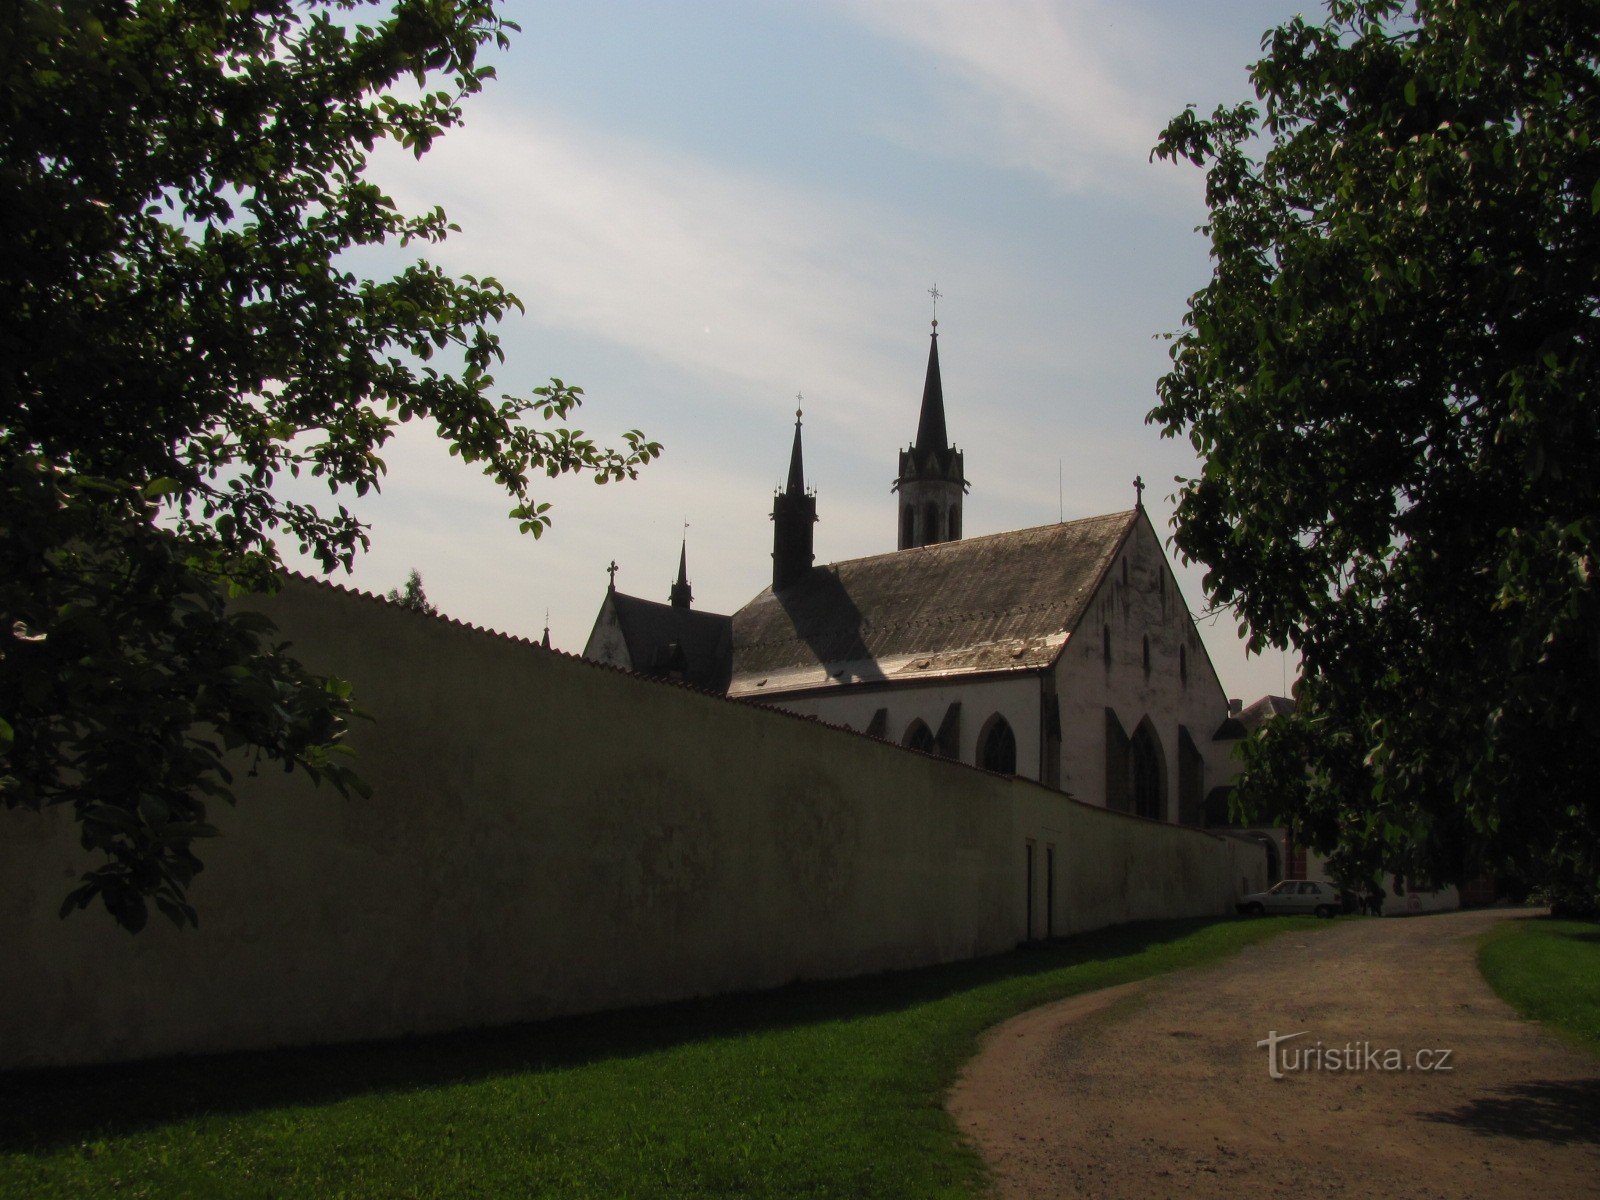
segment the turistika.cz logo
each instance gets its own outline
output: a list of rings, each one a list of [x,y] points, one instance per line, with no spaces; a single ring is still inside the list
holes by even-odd
[[[1281,1080],[1291,1073],[1324,1072],[1396,1072],[1413,1070],[1439,1072],[1451,1072],[1453,1049],[1423,1048],[1408,1054],[1401,1048],[1376,1046],[1366,1041],[1327,1045],[1320,1040],[1310,1044],[1284,1045],[1292,1040],[1306,1036],[1309,1031],[1281,1034],[1274,1030],[1255,1046],[1267,1049],[1269,1076]]]

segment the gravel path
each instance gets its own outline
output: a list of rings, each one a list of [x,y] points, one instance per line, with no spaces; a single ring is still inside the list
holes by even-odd
[[[992,1031],[948,1098],[950,1110],[990,1164],[997,1194],[1004,1197],[1226,1198],[1347,1196],[1388,1200],[1600,1197],[1600,1061],[1517,1015],[1493,994],[1475,967],[1476,938],[1492,923],[1522,915],[1494,910],[1392,920],[1342,918],[1330,928],[1276,938],[1214,967],[1078,997],[1024,1014]],[[1256,1045],[1271,1032],[1303,1035],[1278,1046],[1283,1079],[1269,1078],[1269,1050]],[[1377,1070],[1360,1043],[1376,1051],[1399,1049],[1410,1070]],[[1417,1069],[1416,1051],[1450,1049],[1449,1071]],[[1330,1069],[1330,1059],[1350,1045],[1364,1069]],[[1301,1069],[1284,1069],[1299,1049]]]

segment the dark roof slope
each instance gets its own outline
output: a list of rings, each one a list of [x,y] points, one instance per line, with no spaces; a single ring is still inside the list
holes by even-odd
[[[1214,735],[1214,740],[1236,740],[1244,737],[1270,718],[1293,714],[1298,706],[1293,698],[1269,694],[1263,696],[1245,708],[1239,713],[1228,717]]]
[[[919,679],[970,673],[1036,669],[1054,662],[1138,515],[1137,509],[1097,517],[945,543],[817,567],[794,584],[776,593],[768,588],[733,616],[732,696],[750,696],[868,681]]]
[[[680,678],[691,685],[713,691],[725,690],[729,677],[732,617],[725,615],[659,603],[613,591],[610,598],[635,671],[644,674]]]

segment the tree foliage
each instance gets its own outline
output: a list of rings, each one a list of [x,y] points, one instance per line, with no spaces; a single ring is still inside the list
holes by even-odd
[[[1448,882],[1485,867],[1592,889],[1600,869],[1600,796],[1591,765],[1600,736],[1600,408],[1595,351],[1600,280],[1600,7],[1578,0],[1475,3],[1464,0],[1335,0],[1321,24],[1296,19],[1268,33],[1252,76],[1259,102],[1178,116],[1166,129],[1155,153],[1206,167],[1213,280],[1193,298],[1151,417],[1170,436],[1187,436],[1205,461],[1198,478],[1179,480],[1177,547],[1208,568],[1205,584],[1215,601],[1235,606],[1253,647],[1294,646],[1304,658],[1295,719],[1271,722],[1249,746],[1240,797],[1256,816],[1281,816],[1353,877],[1388,863]]]
[[[335,570],[366,546],[366,530],[342,504],[309,502],[283,484],[302,475],[336,495],[376,488],[385,467],[379,452],[400,422],[427,419],[456,454],[509,493],[518,527],[537,536],[550,518],[530,487],[536,474],[586,473],[599,483],[630,476],[660,449],[633,430],[612,450],[563,425],[582,393],[557,379],[525,396],[495,395],[496,322],[519,303],[493,278],[451,277],[419,258],[387,278],[358,272],[351,251],[436,244],[453,228],[441,210],[405,215],[367,175],[368,154],[386,140],[420,155],[461,117],[461,104],[493,74],[479,55],[513,30],[488,0],[137,0],[32,0],[0,13],[0,494],[0,794],[8,808],[71,807],[86,848],[103,856],[62,910],[100,900],[130,930],[143,925],[149,900],[178,923],[196,919],[185,890],[200,867],[192,842],[211,833],[206,803],[231,799],[230,751],[353,786],[339,740],[351,708],[347,687],[304,671],[261,618],[227,607],[227,598],[274,586],[281,541]]]
[[[430,616],[438,614],[438,608],[428,600],[424,590],[421,573],[413,568],[409,574],[403,590],[391,589],[384,598],[402,607]]]

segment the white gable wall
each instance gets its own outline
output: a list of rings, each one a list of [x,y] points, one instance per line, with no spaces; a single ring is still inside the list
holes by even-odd
[[[588,640],[582,652],[584,658],[629,670],[634,668],[620,625],[612,598],[612,592],[608,591],[600,609]]]
[[[1233,742],[1212,742],[1212,736],[1227,716],[1227,698],[1206,653],[1155,530],[1142,514],[1085,612],[1056,665],[1062,727],[1061,786],[1082,801],[1102,806],[1107,802],[1105,708],[1113,709],[1129,739],[1148,716],[1160,744],[1165,765],[1165,820],[1178,820],[1179,727],[1185,725],[1204,762],[1200,794],[1234,779]],[[1110,630],[1110,665],[1104,659],[1105,631]],[[1144,639],[1149,638],[1150,670],[1144,670]],[[1179,663],[1186,663],[1187,680]]]

